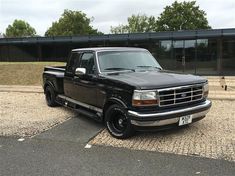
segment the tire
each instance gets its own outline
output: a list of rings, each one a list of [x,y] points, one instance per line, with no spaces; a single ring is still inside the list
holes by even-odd
[[[134,129],[128,117],[125,109],[121,106],[117,104],[113,104],[115,105],[111,105],[107,110],[105,114],[105,124],[108,131],[113,137],[120,139],[125,139],[131,137],[134,133]]]
[[[54,90],[51,86],[46,86],[45,91],[45,95],[46,101],[48,106],[53,107],[58,106],[58,104],[56,102],[56,94]]]

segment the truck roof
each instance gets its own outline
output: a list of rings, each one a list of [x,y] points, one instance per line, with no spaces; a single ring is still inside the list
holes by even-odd
[[[124,51],[134,51],[138,50],[141,51],[145,51],[147,50],[143,48],[133,47],[92,47],[90,48],[85,48],[73,49],[72,52],[81,51],[121,51],[119,50]]]

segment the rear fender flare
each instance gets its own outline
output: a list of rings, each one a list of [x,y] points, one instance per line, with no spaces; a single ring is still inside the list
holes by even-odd
[[[51,86],[54,90],[55,92],[56,90],[54,85],[51,81],[47,81],[44,85],[43,89],[44,87],[44,93],[45,91],[45,90],[47,86]]]

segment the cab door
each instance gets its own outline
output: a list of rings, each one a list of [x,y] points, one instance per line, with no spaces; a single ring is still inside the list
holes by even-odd
[[[77,52],[72,52],[67,63],[66,69],[64,77],[64,92],[65,96],[72,98],[75,96],[76,92],[74,90],[74,75],[76,67],[80,61],[81,53]]]
[[[73,85],[74,93],[74,99],[80,102],[95,106],[97,105],[97,78],[95,60],[95,56],[94,52],[86,52],[82,53],[79,64],[75,67],[78,68],[85,68],[86,70],[85,74],[81,75],[74,75]]]

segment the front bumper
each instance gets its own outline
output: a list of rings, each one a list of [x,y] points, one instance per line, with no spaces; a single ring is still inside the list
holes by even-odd
[[[182,116],[188,115],[192,115],[193,122],[203,118],[208,113],[212,103],[208,99],[200,104],[185,108],[179,109],[170,110],[162,112],[150,113],[143,113],[129,110],[128,112],[128,116],[129,116],[131,120],[131,124],[135,125],[133,126],[148,127],[155,127],[168,125],[173,124],[175,124],[179,122],[179,118]]]

